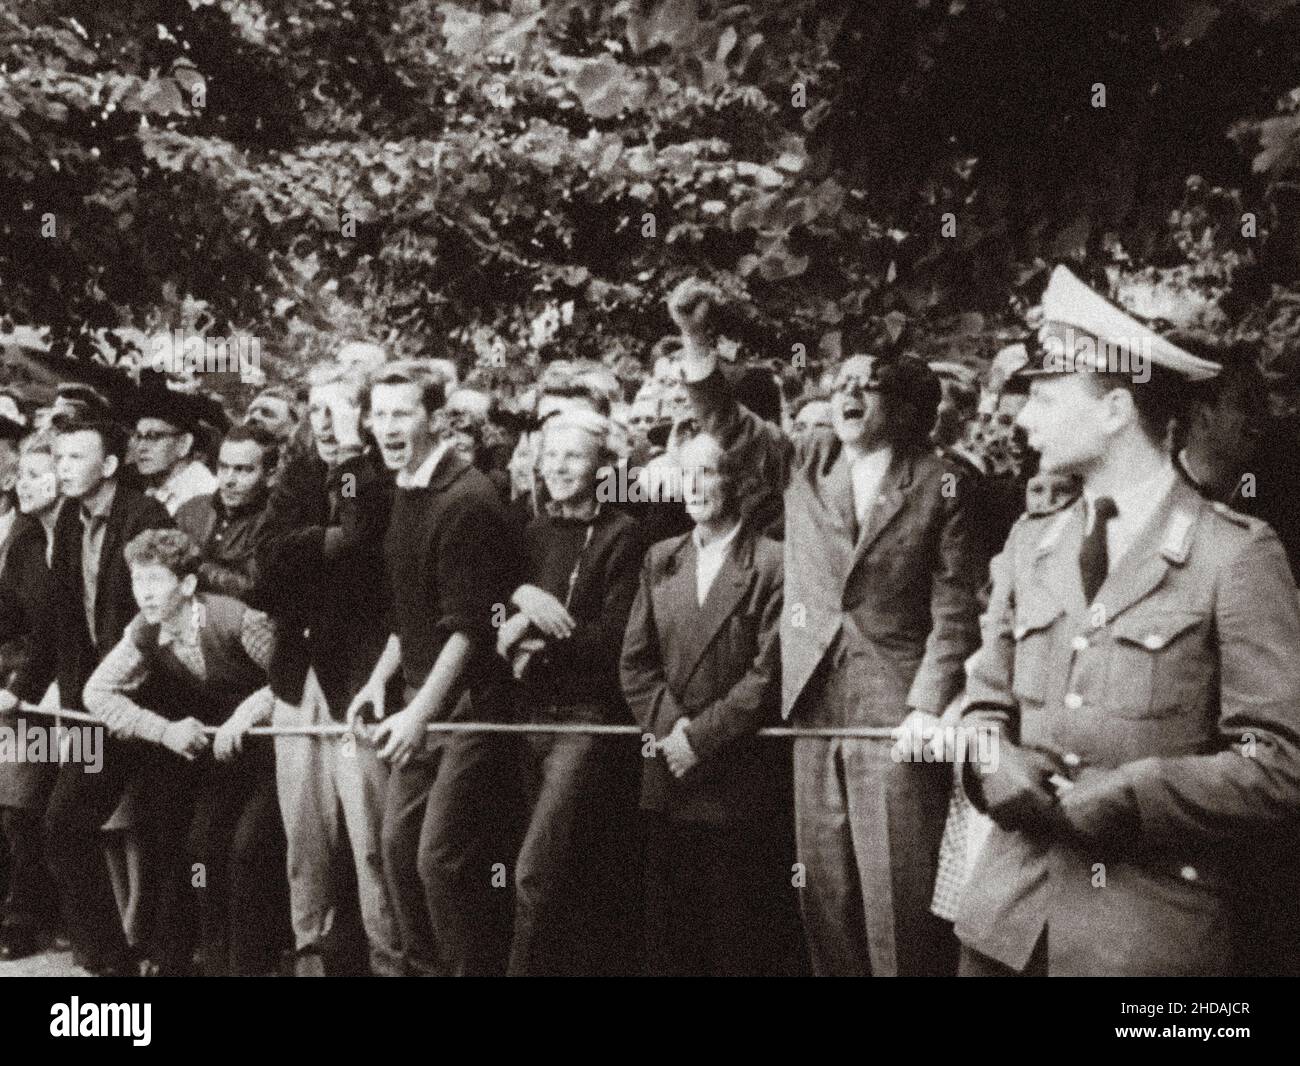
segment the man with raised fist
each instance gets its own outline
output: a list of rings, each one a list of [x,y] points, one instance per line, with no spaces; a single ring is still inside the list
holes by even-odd
[[[791,438],[738,403],[711,350],[717,294],[693,279],[671,294],[668,310],[682,333],[684,377],[698,421],[719,440],[742,473],[742,511],[753,520],[784,513],[785,606],[780,625],[783,714],[799,726],[927,729],[963,686],[963,662],[978,644],[977,592],[986,579],[986,562],[971,531],[968,475],[934,454],[927,441],[939,401],[939,385],[922,361],[854,353],[837,369],[831,403],[832,431]],[[957,948],[945,926],[928,911],[950,785],[949,768],[933,763],[894,762],[889,745],[875,740],[800,738],[793,743],[797,853],[806,878],[800,900],[814,968],[818,974],[875,975],[952,973]]]

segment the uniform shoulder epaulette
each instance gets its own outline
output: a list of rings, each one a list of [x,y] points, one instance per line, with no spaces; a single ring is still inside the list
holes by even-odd
[[[1254,529],[1262,520],[1254,518],[1235,510],[1226,504],[1215,500],[1210,502],[1211,508],[1219,515],[1229,521],[1245,529]]]

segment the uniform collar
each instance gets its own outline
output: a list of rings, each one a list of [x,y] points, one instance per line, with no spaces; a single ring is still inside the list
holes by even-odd
[[[1171,461],[1165,461],[1154,475],[1143,481],[1126,485],[1123,489],[1110,496],[1116,506],[1118,516],[1126,523],[1136,522],[1138,527],[1155,513],[1171,491],[1177,479],[1177,473]],[[1100,495],[1085,488],[1083,494],[1085,510],[1085,530],[1090,530],[1095,512],[1095,504]]]

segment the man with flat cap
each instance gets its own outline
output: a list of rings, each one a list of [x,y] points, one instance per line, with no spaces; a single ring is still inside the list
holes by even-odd
[[[214,493],[217,488],[216,479],[210,470],[193,455],[200,418],[191,397],[162,387],[154,386],[142,390],[132,403],[136,420],[132,441],[134,464],[147,493],[164,505],[173,517],[182,505],[193,498]]]
[[[1211,379],[1220,367],[1161,338],[1058,267],[1043,298],[1042,360],[1030,371],[1030,397],[1018,417],[1047,472],[1079,475],[1084,492],[1055,513],[1022,517],[993,566],[994,586],[981,648],[969,667],[965,719],[1000,730],[999,758],[965,768],[966,792],[995,824],[967,884],[957,923],[965,975],[1181,975],[1240,972],[1248,967],[1248,940],[1232,902],[1260,853],[1253,841],[1300,816],[1300,616],[1284,550],[1268,526],[1204,498],[1173,469],[1168,430],[1190,383]]]

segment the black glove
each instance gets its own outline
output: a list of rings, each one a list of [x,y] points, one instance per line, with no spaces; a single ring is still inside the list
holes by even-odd
[[[1056,793],[1048,779],[1054,774],[1066,776],[1069,770],[1057,754],[1039,749],[1018,746],[1003,739],[999,746],[999,755],[996,768],[990,771],[975,769],[970,790],[972,802],[997,824],[1006,830],[1046,831],[1059,822],[1059,812]]]
[[[1131,786],[1118,770],[1087,768],[1078,774],[1072,784],[1060,794],[1060,825],[1062,833],[1076,847],[1095,849],[1111,856],[1131,854],[1137,848],[1140,825],[1140,817]]]

